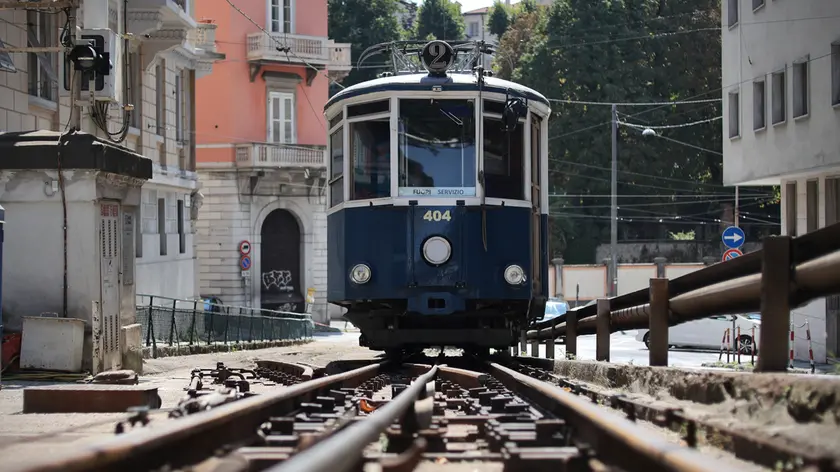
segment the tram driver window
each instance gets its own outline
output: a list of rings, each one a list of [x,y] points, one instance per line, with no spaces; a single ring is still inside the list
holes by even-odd
[[[476,195],[476,151],[474,102],[470,100],[401,99],[399,110],[399,140],[398,144],[399,174],[399,195],[419,197],[460,197]]]
[[[390,123],[388,117],[383,119],[355,122],[350,125],[350,153],[352,158],[353,180],[351,198],[355,200],[381,198],[389,197],[391,185],[390,174]]]
[[[331,157],[330,168],[330,206],[334,206],[342,203],[344,195],[343,192],[343,163],[344,159],[343,150],[343,127],[340,127],[332,133],[330,137],[330,153]]]
[[[519,124],[516,129],[509,132],[505,130],[500,117],[486,117],[484,119],[484,165],[485,187],[486,196],[492,198],[525,200],[524,175],[524,140],[523,136],[525,125],[524,121]]]

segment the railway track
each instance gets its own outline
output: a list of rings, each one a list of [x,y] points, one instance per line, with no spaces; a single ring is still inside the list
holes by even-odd
[[[556,385],[549,373],[503,356],[493,360],[464,357],[430,359],[417,363],[388,360],[345,370],[311,370],[278,363],[261,365],[262,375],[284,375],[285,384],[256,395],[244,396],[191,415],[132,430],[67,457],[27,470],[48,471],[239,471],[306,472],[463,470],[496,471],[637,471],[724,472],[736,468],[691,448],[666,441],[621,415]],[[238,379],[227,376],[225,388],[232,389]]]

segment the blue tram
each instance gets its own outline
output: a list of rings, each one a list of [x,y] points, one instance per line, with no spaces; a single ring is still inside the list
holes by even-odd
[[[324,108],[329,128],[328,253],[328,302],[347,308],[346,317],[361,330],[360,344],[375,350],[396,351],[449,346],[471,350],[504,349],[516,343],[519,331],[544,314],[548,289],[547,158],[549,101],[539,93],[521,85],[494,78],[477,63],[492,47],[481,42],[401,42],[375,46],[377,52],[391,52],[391,62],[402,64],[404,70],[346,88],[332,97]]]

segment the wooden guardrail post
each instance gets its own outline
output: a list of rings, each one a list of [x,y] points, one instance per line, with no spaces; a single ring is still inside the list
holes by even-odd
[[[530,344],[531,346],[531,357],[539,357],[539,349],[540,341],[538,340],[532,340]]]
[[[760,305],[762,323],[760,331],[760,354],[756,371],[767,372],[787,372],[787,351],[790,317],[790,288],[792,268],[792,238],[788,236],[772,236],[763,239]]]
[[[566,328],[565,337],[566,353],[565,355],[567,359],[574,359],[577,355],[577,315],[576,311],[571,310],[566,313]]]
[[[669,298],[669,280],[666,278],[651,278],[649,292],[650,305],[649,324],[649,366],[667,366],[668,362]]]
[[[546,358],[551,359],[555,359],[555,336],[554,331],[557,322],[557,318],[553,318],[551,325],[552,333],[552,337],[546,341]]]
[[[596,328],[596,360],[609,362],[610,354],[610,318],[611,312],[609,299],[597,299],[597,305]]]
[[[527,332],[526,330],[522,330],[520,335],[519,352],[519,353],[524,354],[528,353],[527,352],[527,338],[526,336]]]

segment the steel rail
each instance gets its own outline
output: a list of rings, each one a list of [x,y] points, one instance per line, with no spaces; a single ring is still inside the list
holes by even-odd
[[[98,444],[81,448],[58,461],[45,456],[41,465],[30,465],[22,470],[43,472],[106,471],[147,471],[167,465],[174,467],[198,462],[212,456],[217,449],[228,445],[246,443],[256,437],[259,426],[269,418],[294,410],[301,401],[315,396],[321,391],[330,389],[346,383],[360,383],[375,376],[385,362],[367,366],[343,373],[317,379],[238,401],[189,417],[129,432]]]
[[[365,447],[372,442],[376,441],[383,432],[406,413],[415,401],[419,400],[422,393],[426,391],[427,383],[433,380],[438,372],[438,366],[432,366],[425,374],[421,375],[407,388],[384,406],[378,409],[362,421],[357,422],[319,442],[315,445],[291,457],[287,460],[266,470],[270,472],[347,472],[357,469]]]
[[[594,449],[596,457],[602,462],[614,465],[630,472],[735,472],[740,470],[723,462],[710,458],[695,450],[675,444],[651,435],[650,431],[618,415],[551,384],[534,379],[498,364],[488,362],[490,373],[512,390],[565,420],[575,430],[575,438],[580,440],[581,445],[586,445]]]
[[[762,276],[758,273],[718,283],[675,296],[669,300],[669,322],[671,326],[711,316],[760,310],[760,303]],[[792,307],[803,305],[811,300],[840,292],[840,251],[833,252],[797,265],[793,275],[790,290]],[[610,328],[612,332],[623,330],[649,328],[650,303],[645,303],[631,307],[612,311],[610,319]],[[526,340],[540,340],[551,339],[566,333],[566,323],[560,323],[556,327],[527,331]],[[590,316],[577,321],[577,335],[596,334],[596,316]]]

